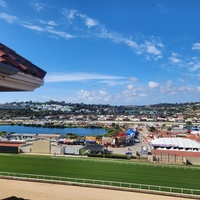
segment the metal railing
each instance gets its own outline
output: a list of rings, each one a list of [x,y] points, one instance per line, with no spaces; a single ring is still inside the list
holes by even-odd
[[[170,193],[178,194],[193,195],[197,196],[196,195],[200,197],[200,190],[196,189],[179,188],[173,187],[162,186],[150,185],[133,183],[119,182],[112,181],[98,180],[88,179],[76,178],[66,177],[52,176],[46,175],[26,174],[20,173],[6,172],[0,172],[0,178],[3,177],[12,177],[18,179],[29,179],[34,180],[53,181],[58,182],[73,183],[81,185],[82,184],[110,187],[115,187],[126,188],[136,190],[145,190],[152,191],[157,192],[155,191]]]

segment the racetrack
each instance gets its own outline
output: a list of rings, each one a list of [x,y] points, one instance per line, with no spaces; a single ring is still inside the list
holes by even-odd
[[[123,200],[121,199],[131,200],[135,199],[140,200],[147,200],[145,199],[152,200],[185,200],[185,198],[176,197],[172,197],[157,195],[139,193],[122,191],[93,188],[74,186],[44,183],[28,182],[24,181],[10,180],[0,179],[0,200],[14,196],[18,198],[22,198],[28,200],[103,200],[107,199],[112,200]]]

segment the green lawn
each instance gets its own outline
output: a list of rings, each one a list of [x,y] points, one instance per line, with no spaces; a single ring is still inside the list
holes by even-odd
[[[43,156],[11,155],[0,154],[0,171],[19,173],[23,173],[43,175],[57,176],[77,178],[93,179],[98,180],[104,180],[122,182],[136,183],[141,184],[156,185],[172,187],[188,188],[195,189],[200,189],[200,169],[194,170],[191,168],[174,168],[150,165],[146,165],[134,164],[130,161],[116,162],[107,162],[106,159],[100,161],[96,159],[69,158]]]

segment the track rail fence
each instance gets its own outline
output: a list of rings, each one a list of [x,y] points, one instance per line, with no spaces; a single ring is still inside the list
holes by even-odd
[[[85,184],[94,185],[99,186],[97,185],[112,187],[116,187],[134,189],[142,190],[155,191],[178,194],[193,195],[197,196],[196,195],[200,197],[200,190],[196,189],[178,188],[174,187],[160,186],[153,185],[139,184],[134,183],[118,182],[113,181],[97,180],[90,179],[74,178],[68,177],[52,176],[46,175],[26,174],[22,173],[4,172],[0,172],[0,178],[3,177],[14,177],[18,179],[22,178],[38,180],[54,181],[59,182],[73,183],[80,184]]]

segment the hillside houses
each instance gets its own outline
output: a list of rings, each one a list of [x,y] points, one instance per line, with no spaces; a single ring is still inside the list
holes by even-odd
[[[145,106],[122,106],[100,105],[75,104],[71,103],[59,102],[52,101],[41,103],[43,102],[33,102],[14,102],[12,103],[0,104],[0,120],[13,120],[21,118],[22,119],[26,119],[27,117],[34,120],[39,119],[44,119],[48,121],[56,120],[69,121],[88,121],[92,122],[99,121],[132,122],[163,122],[163,123],[167,122],[184,123],[189,121],[193,123],[200,123],[200,103],[172,104],[161,104]]]

